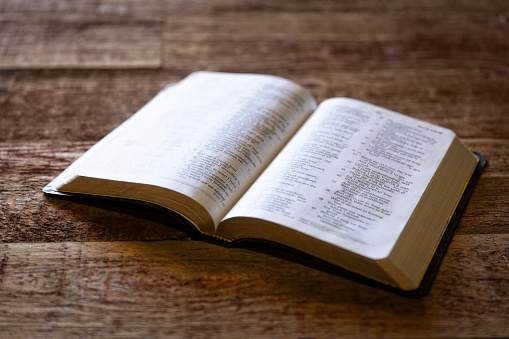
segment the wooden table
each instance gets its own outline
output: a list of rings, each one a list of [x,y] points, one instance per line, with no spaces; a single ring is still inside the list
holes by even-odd
[[[10,337],[278,337],[509,337],[509,4],[505,1],[375,1],[189,1],[5,1],[0,4],[0,337]],[[429,294],[421,299],[407,298],[356,282],[312,266],[280,248],[228,248],[190,240],[185,228],[168,216],[148,210],[62,200],[44,196],[40,189],[92,145],[141,107],[167,83],[176,82],[195,70],[267,73],[291,79],[307,87],[319,101],[338,95],[363,100],[453,129],[470,148],[485,155],[489,160]]]

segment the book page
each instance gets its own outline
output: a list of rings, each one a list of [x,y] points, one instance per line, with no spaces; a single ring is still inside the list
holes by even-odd
[[[389,253],[454,138],[452,131],[375,106],[350,99],[338,98],[328,100],[323,103],[252,187],[226,217],[252,217],[266,220],[283,225],[359,254],[373,258],[383,258]]]
[[[304,122],[316,107],[314,99],[301,87],[287,80],[271,76],[199,72],[191,75],[182,81],[164,90],[130,119],[105,139],[72,170],[81,176],[147,184],[171,189],[194,199],[206,209],[217,224]]]

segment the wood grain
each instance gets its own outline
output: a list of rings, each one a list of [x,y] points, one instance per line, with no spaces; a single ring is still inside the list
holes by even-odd
[[[262,1],[61,0],[0,0],[0,337],[6,337],[234,337],[467,338],[478,337],[509,338],[509,96],[509,7],[505,0],[329,1]],[[306,87],[318,101],[337,96],[356,98],[453,129],[469,148],[485,155],[489,161],[461,221],[429,295],[421,299],[409,299],[350,280],[311,260],[278,248],[266,247],[228,248],[190,240],[189,229],[178,220],[161,211],[111,203],[45,197],[40,189],[95,143],[139,109],[167,84],[178,81],[196,70],[268,73],[288,78]]]
[[[365,69],[390,68],[415,68],[442,67],[455,68],[467,65],[480,66],[496,63],[500,66],[508,65],[509,42],[501,32],[505,27],[505,21],[492,14],[470,12],[466,13],[443,13],[426,16],[421,13],[396,11],[387,13],[382,17],[377,13],[339,13],[335,12],[319,13],[270,13],[260,12],[240,14],[236,13],[219,14],[208,20],[198,16],[167,17],[165,31],[165,66],[180,69],[191,69],[197,65],[203,67],[205,61],[212,70],[227,70],[241,67],[249,71],[262,67],[277,68],[295,68],[301,65],[318,68],[324,67]]]
[[[0,110],[4,112],[0,129],[0,141],[17,140],[50,140],[97,141],[138,110],[167,84],[181,80],[189,72],[138,70],[110,71],[92,71],[0,71]],[[291,79],[307,87],[319,102],[331,97],[344,96],[359,99],[453,129],[462,138],[506,138],[509,134],[509,104],[505,96],[509,89],[509,72],[498,72],[495,65],[484,69],[462,70],[395,70],[382,69],[375,71],[321,70],[277,70],[274,74]]]
[[[101,336],[148,335],[166,335],[183,336],[190,331],[200,337],[209,333],[229,335],[240,332],[250,337],[284,336],[288,334],[323,337],[341,335],[360,337],[377,337],[381,332],[390,337],[407,337],[409,329],[415,337],[427,337],[439,332],[443,336],[505,336],[509,334],[508,326],[502,326],[507,319],[508,305],[496,301],[508,298],[509,284],[506,275],[507,263],[493,272],[488,262],[506,259],[509,255],[507,244],[509,236],[471,235],[455,237],[442,270],[455,269],[462,276],[440,274],[430,295],[426,299],[417,300],[401,297],[296,263],[289,254],[284,258],[244,249],[228,249],[215,245],[184,241],[144,242],[26,244],[2,245],[2,276],[0,300],[4,306],[4,318],[19,320],[8,324],[0,324],[3,333],[15,335],[26,332],[26,318],[31,319],[28,329],[38,329],[40,334],[51,334],[52,329],[61,328],[60,335],[92,334]],[[39,305],[35,318],[33,304]],[[477,300],[474,306],[468,300]]]
[[[395,11],[407,12],[413,10],[423,13],[462,13],[495,12],[505,8],[505,0],[490,0],[479,2],[473,2],[469,0],[456,1],[453,3],[447,0],[417,0],[410,3],[404,0],[397,0],[386,3],[375,0],[345,1],[311,0],[292,0],[273,3],[271,0],[243,0],[237,1],[211,0],[204,2],[169,0],[131,0],[127,2],[115,0],[85,0],[78,2],[71,0],[63,0],[56,2],[52,0],[44,0],[38,1],[38,6],[34,6],[32,0],[1,0],[0,9],[8,13],[65,13],[69,12],[88,13],[98,13],[137,15],[160,13],[165,14],[174,12],[208,14],[214,14],[229,11],[243,12],[262,11],[278,11],[291,13],[298,12],[325,12],[336,11],[345,12],[360,11],[385,13]]]
[[[34,19],[29,17],[0,19],[1,40],[0,47],[0,69],[28,69],[81,68],[158,68],[160,64],[160,26],[158,22],[116,22],[100,20],[87,20],[63,17],[46,19]]]

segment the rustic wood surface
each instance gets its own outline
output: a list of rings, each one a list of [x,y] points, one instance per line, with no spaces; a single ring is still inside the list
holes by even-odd
[[[141,1],[105,1],[0,0],[0,337],[362,337],[438,338],[509,337],[509,3],[505,1],[444,0],[394,1],[251,1]],[[332,96],[349,96],[454,129],[468,147],[485,155],[489,160],[428,296],[420,299],[407,298],[356,282],[313,265],[310,261],[278,248],[228,248],[190,240],[188,230],[178,221],[158,212],[126,206],[64,200],[44,196],[40,189],[92,145],[136,111],[168,83],[174,82],[197,70],[267,73],[289,78],[307,87],[319,101]]]

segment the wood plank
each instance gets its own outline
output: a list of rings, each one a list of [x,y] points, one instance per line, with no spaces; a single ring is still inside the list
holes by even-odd
[[[161,25],[158,21],[124,22],[114,22],[106,20],[84,20],[71,17],[65,17],[50,19],[29,18],[17,16],[13,18],[0,18],[0,41],[0,69],[81,68],[158,68],[160,64],[161,34]]]
[[[403,0],[397,0],[389,2],[374,0],[349,1],[323,0],[295,0],[275,2],[270,0],[251,0],[231,1],[217,0],[199,1],[159,0],[131,0],[127,2],[115,0],[83,0],[78,2],[71,0],[61,0],[57,2],[50,0],[38,0],[38,6],[34,6],[30,0],[0,0],[0,9],[7,13],[60,13],[75,12],[84,13],[88,12],[97,13],[123,14],[133,12],[145,14],[172,13],[178,12],[183,13],[199,13],[204,14],[231,11],[273,11],[296,12],[321,12],[342,11],[346,12],[359,11],[373,11],[384,12],[416,10],[422,11],[447,12],[455,13],[464,11],[473,12],[491,12],[506,5],[505,0],[470,1],[464,0],[451,2],[447,0],[418,0],[410,2]]]
[[[249,41],[254,40],[288,39],[304,41],[342,39],[369,41],[377,38],[381,39],[396,36],[410,36],[414,34],[419,34],[431,36],[458,37],[463,34],[470,39],[488,38],[492,40],[483,42],[488,44],[499,43],[504,44],[503,37],[499,32],[504,28],[505,16],[500,11],[503,7],[488,12],[471,10],[466,12],[455,10],[450,12],[426,11],[411,7],[404,10],[397,10],[385,11],[380,16],[380,11],[363,10],[359,11],[304,12],[270,11],[249,11],[219,12],[211,16],[183,13],[170,13],[165,16],[165,38],[169,40],[203,40],[207,39],[218,40],[233,40],[239,37]]]
[[[0,72],[0,116],[2,120],[0,127],[0,141],[15,140],[42,140],[97,141],[124,121],[152,98],[168,83],[180,80],[183,76],[165,73],[159,76],[158,72],[142,71],[123,72],[107,71],[100,72],[94,71],[37,71],[7,72]]]
[[[351,69],[403,68],[451,68],[478,67],[495,63],[503,67],[508,66],[509,43],[501,32],[505,26],[505,16],[497,17],[492,13],[474,12],[440,13],[434,12],[428,15],[420,11],[391,11],[381,16],[379,12],[341,13],[334,12],[318,13],[270,13],[264,12],[219,14],[210,19],[204,19],[200,16],[189,16],[183,15],[166,17],[164,35],[164,64],[166,68],[188,69],[199,67],[214,70],[237,70],[239,64],[247,71],[254,71],[263,64],[273,69],[303,67],[331,67]]]
[[[280,257],[245,249],[229,249],[214,245],[186,241],[30,244],[0,244],[1,268],[0,304],[2,311],[0,326],[3,334],[13,336],[56,335],[137,336],[152,336],[171,335],[179,337],[193,332],[200,336],[259,337],[292,335],[322,337],[347,335],[357,337],[407,337],[409,333],[420,338],[435,337],[437,333],[445,337],[506,337],[509,333],[507,296],[509,289],[507,277],[508,235],[468,235],[455,237],[429,296],[422,299],[409,299],[354,282],[296,261],[292,254],[273,249]]]
[[[344,40],[335,39],[316,41],[299,41],[283,39],[279,40],[246,41],[241,38],[226,41],[194,40],[164,41],[164,68],[192,71],[198,69],[217,71],[238,71],[241,64],[242,72],[257,72],[260,68],[265,72],[273,72],[278,69],[290,69],[298,67],[309,68],[334,68],[340,70],[375,70],[381,67],[396,70],[400,68],[420,69],[439,68],[447,68],[486,67],[495,63],[504,68],[508,65],[506,50],[509,46],[505,43],[487,45],[478,41],[462,41],[463,37],[456,42],[447,38],[416,35],[408,37],[393,37],[375,38],[370,41],[360,41],[351,36]],[[493,48],[487,53],[482,52],[482,48]]]
[[[16,71],[0,72],[0,141],[16,140],[21,141],[42,140],[97,141],[139,109],[167,84],[178,81],[187,75],[187,71],[132,71]],[[384,69],[372,71],[306,69],[302,70],[278,70],[275,74],[291,79],[307,87],[319,102],[329,97],[344,96],[359,99],[452,129],[462,138],[506,138],[509,134],[509,103],[505,97],[509,89],[508,72],[497,72],[497,66],[483,69],[447,71],[441,70],[405,70],[395,71]]]

